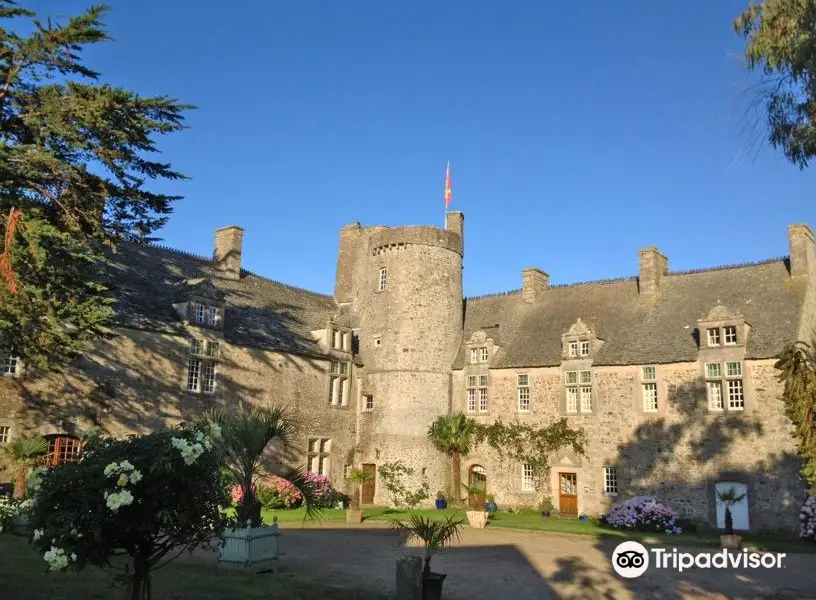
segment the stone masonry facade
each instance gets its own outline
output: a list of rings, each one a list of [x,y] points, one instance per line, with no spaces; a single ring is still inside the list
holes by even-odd
[[[275,448],[271,461],[327,474],[340,490],[349,491],[343,475],[352,465],[374,470],[384,462],[400,460],[414,470],[408,487],[429,483],[431,495],[450,486],[450,462],[427,442],[427,428],[438,416],[462,411],[480,422],[517,421],[541,427],[562,418],[587,431],[588,447],[582,456],[567,450],[553,454],[549,473],[534,472],[529,465],[513,464],[478,446],[462,462],[462,481],[484,481],[500,507],[538,507],[546,497],[565,514],[603,514],[616,501],[638,494],[655,495],[701,526],[721,526],[722,512],[714,490],[735,485],[748,496],[734,525],[754,532],[795,532],[804,492],[790,423],[784,415],[775,357],[788,341],[809,340],[816,322],[816,253],[813,232],[806,224],[788,227],[790,256],[758,263],[680,273],[669,272],[668,259],[654,247],[639,251],[637,277],[553,287],[543,269],[524,269],[519,291],[463,299],[464,215],[451,211],[445,228],[346,225],[340,232],[335,294],[328,296],[288,286],[241,269],[243,228],[232,226],[217,230],[212,259],[158,246],[125,245],[112,258],[107,280],[117,308],[113,339],[97,342],[81,360],[59,373],[34,373],[20,357],[0,357],[0,444],[18,436],[43,435],[51,441],[51,464],[75,457],[78,431],[99,425],[108,436],[147,432],[192,419],[213,406],[233,409],[240,404],[287,405],[298,418],[299,430],[288,446]],[[364,492],[364,503],[388,503],[387,494],[378,480]]]

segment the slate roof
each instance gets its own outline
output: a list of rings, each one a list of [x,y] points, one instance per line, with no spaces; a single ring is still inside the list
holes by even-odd
[[[210,259],[158,246],[122,244],[118,253],[112,256],[108,272],[112,295],[118,300],[114,306],[117,323],[127,327],[177,333],[183,332],[182,321],[172,305],[184,295],[184,289],[206,293],[211,281],[217,291],[222,294],[227,304],[224,333],[227,342],[301,354],[321,356],[325,354],[308,332],[324,327],[338,309],[333,297],[289,286],[243,271],[240,280],[229,280],[213,276]]]
[[[775,356],[786,343],[796,338],[806,290],[806,282],[790,280],[787,257],[754,264],[670,274],[664,279],[661,299],[651,307],[639,300],[637,277],[617,280],[549,287],[535,303],[523,303],[521,290],[499,295],[465,299],[465,340],[481,328],[497,324],[503,344],[490,363],[491,368],[554,366],[561,363],[561,337],[579,317],[605,342],[593,360],[593,365],[620,365],[683,362],[697,360],[698,319],[705,318],[718,303],[743,316],[751,328],[746,349],[746,359],[769,358]],[[464,344],[452,367],[462,369],[465,359]]]

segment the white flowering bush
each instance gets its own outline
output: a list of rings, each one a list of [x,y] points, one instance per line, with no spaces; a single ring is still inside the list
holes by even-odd
[[[50,571],[80,570],[89,565],[108,567],[112,556],[125,553],[132,558],[129,598],[149,598],[149,571],[160,566],[162,559],[210,542],[221,534],[227,522],[224,511],[230,504],[231,499],[221,477],[221,461],[220,428],[213,423],[205,422],[196,427],[180,426],[172,430],[122,439],[98,439],[89,444],[77,463],[64,464],[46,471],[35,471],[29,479],[32,507],[30,513],[31,543],[41,554]]]
[[[23,514],[30,505],[30,502],[21,500],[4,497],[0,497],[0,529],[5,530],[11,527],[17,517]]]
[[[816,540],[816,496],[810,495],[809,493],[800,511],[800,538]]]

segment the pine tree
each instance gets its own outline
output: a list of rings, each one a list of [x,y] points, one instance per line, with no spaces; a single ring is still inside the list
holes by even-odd
[[[110,40],[101,23],[108,7],[100,4],[61,24],[39,21],[34,13],[9,0],[0,0],[0,357],[13,354],[21,357],[26,365],[37,368],[58,368],[82,352],[90,340],[105,333],[112,316],[112,300],[102,276],[104,261],[121,241],[151,242],[150,234],[163,225],[179,197],[150,192],[144,185],[148,180],[185,178],[168,164],[150,160],[157,136],[182,129],[183,112],[191,107],[165,96],[142,97],[130,91],[102,83],[99,74],[81,63],[82,48]],[[29,25],[29,35],[20,35],[21,25]]]

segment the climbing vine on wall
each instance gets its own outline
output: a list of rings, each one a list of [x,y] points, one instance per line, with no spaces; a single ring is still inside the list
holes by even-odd
[[[549,470],[551,454],[564,448],[570,448],[577,454],[583,455],[585,451],[586,435],[584,429],[574,429],[569,426],[567,419],[562,419],[547,426],[538,428],[517,421],[505,424],[500,420],[488,425],[477,424],[475,440],[477,444],[485,443],[495,451],[501,458],[529,464],[540,474]]]

